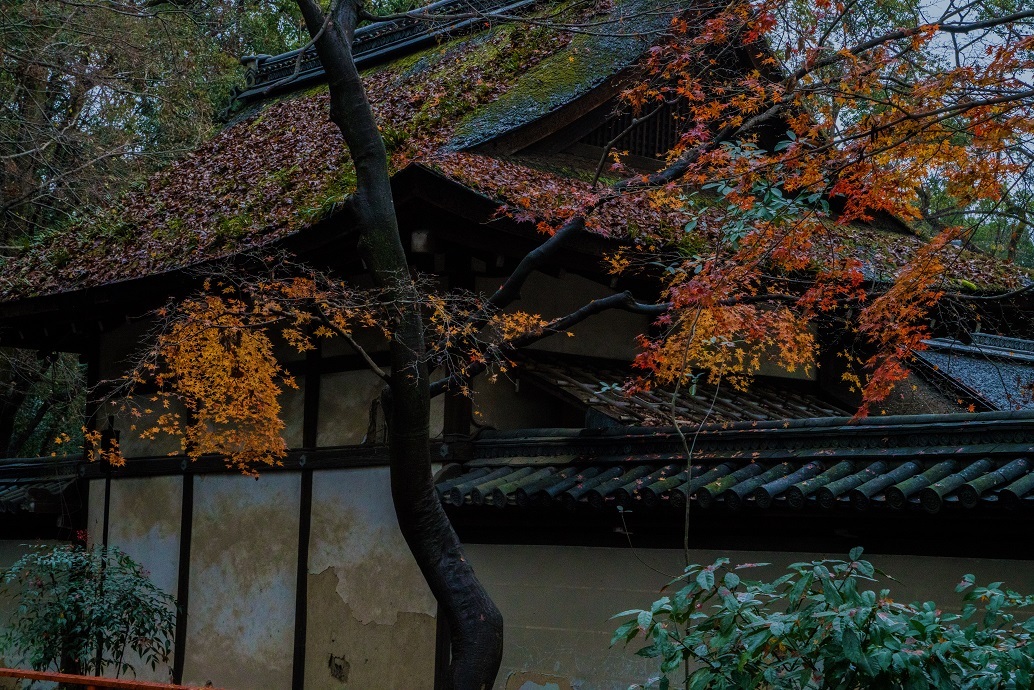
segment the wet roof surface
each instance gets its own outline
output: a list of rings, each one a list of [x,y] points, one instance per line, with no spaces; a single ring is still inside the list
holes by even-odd
[[[975,392],[997,410],[1034,409],[1034,341],[976,333],[971,335],[972,343],[966,344],[950,340],[932,340],[927,343],[929,348],[916,354],[921,360],[961,386]]]
[[[64,492],[78,477],[75,462],[64,459],[41,458],[37,459],[0,459],[0,512],[13,513],[24,511],[33,512],[56,512]]]
[[[325,86],[307,92],[260,103],[192,152],[167,167],[96,218],[57,233],[4,262],[0,278],[0,302],[111,283],[182,268],[269,245],[336,213],[354,190],[354,169],[339,131],[329,118],[329,100]],[[619,21],[626,36],[615,43],[611,37],[566,34],[523,24],[491,26],[406,55],[363,74],[372,107],[384,132],[394,173],[419,160],[449,168],[448,151],[471,145],[525,124],[581,96],[613,73],[633,64],[677,9],[658,0],[615,0],[611,2],[580,6],[583,15],[602,22]],[[492,177],[492,169],[463,161],[454,164],[479,178]],[[550,181],[525,169],[528,187],[540,182],[544,190]],[[528,104],[493,107],[507,98],[524,98]]]
[[[534,358],[523,363],[521,372],[540,385],[552,389],[570,402],[590,408],[603,415],[615,425],[639,425],[646,426],[672,423],[667,410],[672,400],[672,392],[663,389],[624,391],[623,386],[635,374],[631,369],[617,364],[605,365]],[[850,412],[831,404],[791,383],[784,385],[755,379],[746,389],[738,389],[730,385],[719,387],[703,382],[682,389],[675,399],[676,418],[685,423],[729,423],[850,416]]]
[[[945,509],[1034,508],[1034,462],[1030,457],[961,459],[931,456],[910,460],[844,460],[765,462],[728,461],[694,466],[690,475],[679,455],[612,458],[572,458],[565,462],[526,464],[520,459],[469,468],[460,475],[436,485],[441,502],[454,506],[491,506],[510,509],[616,510],[620,509],[683,509],[688,501],[699,508],[731,510],[785,508],[793,510],[915,510],[933,514]]]

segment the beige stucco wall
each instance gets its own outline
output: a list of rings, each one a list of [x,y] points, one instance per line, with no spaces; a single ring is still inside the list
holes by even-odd
[[[109,545],[118,547],[144,568],[155,585],[173,596],[177,594],[179,553],[179,536],[182,500],[182,477],[121,478],[112,482],[109,512]],[[137,659],[129,659],[136,669],[138,679],[168,682],[171,677],[171,664],[160,665],[155,670]],[[91,522],[95,512],[101,513],[100,520],[102,525],[103,503],[103,497],[98,503],[90,502]],[[103,489],[103,481],[91,482]]]
[[[299,473],[270,473],[254,479],[237,475],[208,475],[195,477],[193,531],[191,549],[190,590],[184,684],[204,685],[208,681],[226,690],[283,690],[291,685],[300,482]]]
[[[435,632],[435,604],[400,533],[391,500],[387,468],[321,471],[314,474],[309,564],[305,688],[403,688],[416,690],[433,687]]]
[[[321,375],[317,432],[317,446],[324,447],[360,444],[366,436],[369,426],[371,404],[380,397],[384,384],[372,371],[360,370],[326,374]],[[439,396],[431,401],[430,416],[430,434],[432,438],[440,437],[443,429],[444,409],[444,396]],[[376,442],[383,443],[384,424],[382,411],[378,408]]]
[[[533,345],[532,349],[561,353],[579,354],[596,357],[631,360],[636,354],[636,336],[645,332],[649,324],[647,317],[617,310],[611,310],[595,316],[570,329],[573,337],[564,333],[551,336]],[[565,272],[558,278],[535,271],[528,279],[521,291],[521,299],[514,303],[510,309],[523,311],[550,319],[570,314],[593,300],[614,294],[614,291],[578,275]],[[500,278],[478,278],[475,283],[476,290],[489,295],[499,286]]]
[[[655,664],[635,656],[636,647],[610,649],[608,644],[616,623],[607,619],[615,613],[631,608],[644,608],[658,598],[660,588],[684,568],[681,550],[631,549],[550,546],[479,545],[466,545],[467,556],[506,619],[504,658],[496,690],[539,690],[548,686],[554,690],[622,690],[657,673]],[[1024,592],[1034,592],[1034,561],[1022,561],[869,555],[874,564],[901,581],[887,584],[898,601],[935,600],[946,610],[957,609],[960,600],[953,590],[962,575],[973,572],[981,583],[1004,580],[1009,587]],[[836,554],[693,551],[693,562],[710,563],[720,556],[728,556],[733,563],[770,562],[774,566],[754,571],[758,579],[775,579],[789,563],[823,557],[844,557]]]

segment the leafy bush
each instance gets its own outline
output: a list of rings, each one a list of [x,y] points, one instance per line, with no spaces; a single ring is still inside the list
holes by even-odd
[[[849,561],[827,560],[791,564],[786,574],[771,582],[742,581],[736,571],[765,564],[748,564],[731,568],[724,557],[705,567],[693,565],[668,587],[682,585],[674,594],[657,600],[648,610],[628,610],[613,618],[632,616],[617,629],[611,644],[643,638],[647,644],[636,653],[659,661],[661,675],[635,687],[671,688],[677,682],[689,690],[892,689],[1030,689],[1034,659],[1030,645],[1034,619],[1016,616],[1016,609],[1034,604],[1034,598],[1003,589],[1001,581],[975,589],[973,575],[965,576],[956,591],[968,590],[962,614],[944,613],[932,602],[905,604],[894,602],[886,588],[877,592],[861,587],[884,574],[860,558],[862,549],[853,549]]]
[[[126,655],[127,649],[152,668],[169,659],[175,622],[175,600],[151,583],[141,566],[119,549],[67,545],[55,547],[37,547],[3,574],[3,593],[16,599],[17,611],[0,638],[0,649],[8,659],[22,658],[36,670],[55,669],[66,672],[90,672],[113,667],[118,675],[136,670]]]

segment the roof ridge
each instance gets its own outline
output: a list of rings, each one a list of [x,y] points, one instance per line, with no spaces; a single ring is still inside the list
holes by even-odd
[[[357,68],[362,69],[386,61],[403,57],[423,48],[431,41],[468,28],[487,28],[491,22],[483,16],[449,19],[448,16],[511,12],[533,4],[538,0],[441,0],[419,9],[422,14],[446,17],[442,24],[437,25],[429,19],[409,15],[392,20],[363,26],[354,31],[353,55]],[[233,93],[233,102],[248,103],[270,96],[299,90],[325,81],[325,71],[312,44],[303,49],[298,49],[273,56],[262,54],[241,57],[240,62],[247,67],[245,87]]]

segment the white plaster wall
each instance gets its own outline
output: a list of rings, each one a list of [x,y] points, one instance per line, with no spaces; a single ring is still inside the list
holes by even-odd
[[[185,425],[188,416],[184,407],[172,401],[168,411],[161,404],[144,395],[135,395],[124,401],[114,401],[103,406],[98,416],[98,422],[101,428],[106,428],[108,415],[115,415],[115,428],[120,431],[120,449],[124,458],[156,457],[183,454],[181,437],[160,432],[154,439],[141,439],[141,433],[154,426],[161,415],[169,411],[179,413],[181,426]],[[285,425],[281,433],[288,448],[300,448],[302,444],[304,409],[304,378],[300,376],[297,380],[298,389],[285,388],[279,398],[281,409],[280,415]]]
[[[129,323],[117,328],[99,334],[99,376],[101,380],[113,380],[124,376],[132,368],[142,349],[149,344],[148,332],[154,323],[150,318]]]
[[[105,480],[101,479],[89,480],[88,497],[87,535],[89,546],[102,544],[103,534],[103,513],[105,493]]]
[[[473,419],[478,425],[503,430],[564,427],[581,429],[585,423],[585,413],[574,405],[566,402],[531,383],[520,380],[521,372],[519,367],[514,371],[499,375],[494,382],[482,375],[473,381]]]
[[[303,448],[304,411],[305,385],[305,377],[296,377],[297,388],[285,388],[278,399],[281,406],[280,418],[284,423],[284,428],[281,433],[283,439],[288,449]]]
[[[373,373],[367,370],[322,374],[320,382],[320,395],[317,434],[317,446],[340,446],[360,443],[366,435],[369,423],[369,413],[371,405],[380,395],[384,383]]]
[[[608,648],[611,635],[620,622],[608,620],[611,615],[630,608],[644,608],[660,597],[660,588],[683,571],[682,550],[624,549],[589,547],[495,545],[471,544],[465,546],[467,556],[504,616],[506,627],[503,665],[495,687],[499,690],[538,690],[547,686],[556,690],[623,690],[658,673],[656,663],[635,656],[638,646]],[[981,584],[1003,579],[1012,590],[1034,593],[1034,561],[867,555],[867,559],[900,581],[887,583],[896,601],[935,600],[944,610],[958,610],[960,599],[953,589],[963,574],[974,573]],[[789,563],[827,557],[843,558],[844,554],[694,551],[690,554],[693,562],[707,564],[724,555],[734,563],[768,562],[774,565],[754,571],[752,577],[771,580],[782,574]]]
[[[362,349],[369,353],[387,352],[389,348],[389,343],[380,329],[374,328],[357,328],[352,334],[353,338]],[[321,353],[324,358],[337,356],[356,357],[356,352],[352,346],[339,336],[321,341]]]
[[[314,472],[309,568],[305,688],[430,689],[433,685],[436,605],[400,533],[390,496],[388,468],[367,468]]]
[[[159,432],[154,439],[142,439],[141,433],[155,426],[160,416],[166,413],[179,413],[182,424],[187,418],[186,409],[172,400],[168,409],[164,408],[161,402],[154,401],[147,395],[134,395],[123,401],[115,401],[108,403],[101,408],[97,418],[99,428],[107,428],[108,415],[115,416],[114,426],[120,432],[119,447],[124,458],[150,457],[173,455],[182,453],[181,437]]]
[[[291,685],[300,493],[299,473],[270,473],[255,479],[238,475],[207,475],[195,477],[190,593],[184,677],[184,684],[204,685],[207,681],[227,690],[283,690]]]

